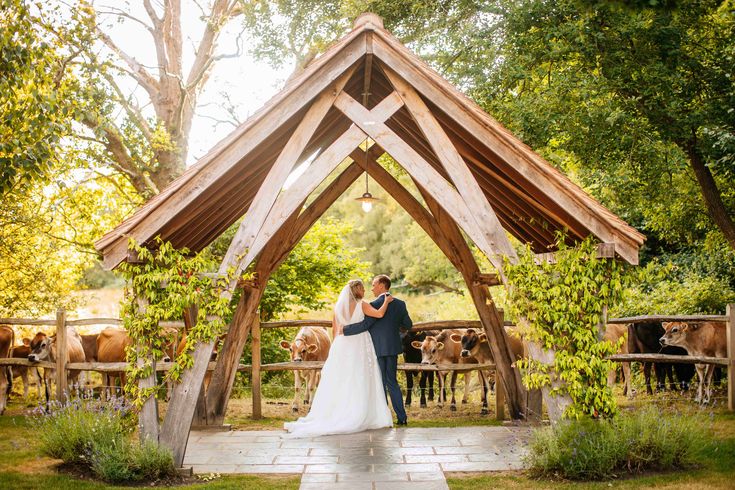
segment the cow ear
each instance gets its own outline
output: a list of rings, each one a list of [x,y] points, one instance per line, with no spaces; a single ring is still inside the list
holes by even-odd
[[[461,342],[461,335],[457,334],[452,334],[450,338],[451,338],[452,341],[457,342]]]
[[[487,342],[488,342],[487,336],[485,333],[481,333],[478,337],[480,341],[480,343]]]
[[[282,340],[280,343],[280,347],[283,349],[291,351],[291,345],[288,341]]]
[[[412,341],[411,343],[412,347],[416,348],[417,349],[421,349],[422,345],[422,342],[416,341]]]
[[[444,343],[442,342],[437,342],[437,349],[439,350],[443,350],[444,348]]]
[[[23,338],[22,341],[23,345],[28,346],[30,345],[31,341],[31,340],[27,338]]]
[[[307,352],[309,353],[313,353],[317,351],[318,350],[318,346],[315,344],[309,344],[307,347]]]

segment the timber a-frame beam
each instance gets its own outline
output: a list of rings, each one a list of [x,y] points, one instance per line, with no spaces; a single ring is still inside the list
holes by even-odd
[[[282,192],[275,201],[271,209],[263,219],[258,231],[249,248],[240,248],[243,243],[231,244],[232,251],[228,250],[228,257],[244,256],[237,264],[235,272],[244,271],[259,253],[273,234],[282,224],[284,219],[291,215],[316,188],[367,136],[358,126],[353,125],[335,141],[310,164],[307,172],[290,188]],[[394,93],[385,98],[371,111],[366,111],[366,117],[377,124],[385,120],[402,107],[403,102],[399,96]],[[226,271],[233,263],[223,263],[220,269]],[[250,218],[247,214],[240,229],[249,227],[245,223]],[[336,98],[346,95],[343,91]]]
[[[395,89],[402,98],[409,112],[429,143],[469,209],[473,210],[472,217],[477,223],[480,231],[497,254],[487,256],[502,276],[502,257],[508,257],[512,259],[517,259],[515,251],[507,238],[498,218],[484,195],[480,186],[449,138],[424,102],[411,86],[403,80],[389,68],[384,67],[384,72]]]
[[[523,401],[525,393],[518,370],[512,367],[514,360],[503,325],[502,317],[497,310],[486,287],[474,285],[472,280],[480,274],[479,268],[455,221],[442,209],[434,198],[416,183],[418,188],[429,208],[428,210],[418,202],[414,196],[407,190],[369,154],[367,168],[368,172],[379,185],[391,195],[422,228],[437,245],[452,264],[462,273],[489,339],[492,353],[506,393],[510,412],[513,418],[521,418],[525,409]],[[357,149],[351,157],[358,162],[364,162],[364,151]]]
[[[462,228],[474,242],[492,261],[493,257],[502,270],[502,264],[497,258],[498,252],[489,242],[472,216],[473,214],[460,194],[427,162],[419,154],[382,122],[376,121],[370,117],[370,112],[347,94],[343,92],[336,98],[335,105],[369,136],[395,159],[409,174],[434,195],[440,196],[439,202],[452,216],[456,216]]]
[[[494,152],[530,182],[542,183],[548,181],[558,182],[557,172],[539,157],[534,154],[534,165],[523,156],[531,154],[520,147],[521,143],[513,139],[509,132],[492,127],[474,114],[482,111],[477,107],[469,108],[453,95],[454,89],[436,73],[428,73],[422,61],[383,30],[376,30],[373,37],[372,50],[374,55],[382,64],[390,67],[420,93],[429,97],[432,103]],[[588,204],[579,199],[560,192],[553,192],[553,188],[545,187],[543,191],[560,206],[568,210],[594,234],[604,242],[614,242],[618,247],[617,253],[631,264],[638,264],[638,248],[632,241],[617,237],[603,220],[588,209]]]
[[[208,425],[222,425],[235,378],[238,362],[250,332],[251,326],[257,315],[257,306],[270,276],[322,215],[357,179],[363,170],[353,162],[305,209],[299,213],[301,207],[295,211],[284,226],[273,236],[256,261],[257,286],[243,292],[243,297],[248,296],[247,301],[241,300],[216,365],[207,393],[206,399],[207,415],[198,417]]]
[[[242,251],[251,249],[279,194],[273,190],[282,188],[306,146],[332,105],[337,96],[342,90],[354,71],[354,66],[339,77],[334,86],[320,94],[312,104],[283,149],[258,190],[252,204],[234,237],[227,251],[219,271],[222,275],[232,266],[238,262],[237,257]],[[235,277],[245,268],[237,267]],[[231,291],[235,284],[230,284]]]

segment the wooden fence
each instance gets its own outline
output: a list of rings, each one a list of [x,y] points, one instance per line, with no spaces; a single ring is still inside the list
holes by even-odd
[[[57,335],[57,358],[55,362],[41,362],[33,363],[24,359],[0,359],[0,366],[19,366],[48,368],[55,369],[57,399],[62,400],[68,391],[67,370],[93,371],[102,373],[123,371],[127,366],[126,362],[112,363],[86,362],[82,363],[64,363],[66,344],[66,326],[110,325],[121,326],[122,320],[111,318],[93,318],[68,321],[65,309],[59,309],[55,319],[28,319],[0,318],[0,324],[31,326],[55,326]],[[616,362],[659,362],[715,364],[728,367],[728,409],[735,412],[735,305],[728,305],[726,315],[707,315],[671,316],[655,315],[610,319],[606,323],[629,323],[651,321],[724,321],[727,325],[727,358],[680,356],[657,354],[636,354],[614,355],[608,358]],[[251,372],[253,397],[253,418],[259,418],[262,413],[262,400],[260,383],[261,373],[267,371],[322,369],[323,362],[286,362],[262,364],[261,358],[260,334],[262,329],[275,328],[298,328],[304,326],[322,326],[331,329],[331,322],[324,320],[298,320],[261,323],[255,322],[252,329],[253,347],[252,365],[238,365],[238,371]],[[494,364],[461,364],[429,365],[404,363],[397,366],[400,371],[454,371],[495,370]],[[461,328],[483,329],[479,321],[463,320],[416,323],[411,331],[415,332]],[[504,411],[502,405],[503,393],[496,393],[496,412],[501,418]],[[156,362],[156,371],[168,371],[175,364],[171,362]],[[184,328],[184,322],[161,322],[165,327]],[[211,362],[207,370],[214,370],[215,363]],[[502,391],[502,383],[497,383],[495,388]],[[511,322],[505,321],[505,326],[512,326]]]

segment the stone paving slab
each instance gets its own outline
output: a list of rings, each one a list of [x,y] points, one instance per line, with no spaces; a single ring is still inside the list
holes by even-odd
[[[298,439],[287,438],[284,431],[191,432],[183,465],[192,467],[194,473],[236,473],[301,474],[301,489],[337,490],[341,488],[355,490],[449,489],[443,472],[476,472],[521,469],[531,429],[520,427],[491,426],[486,427],[381,429],[354,434]]]

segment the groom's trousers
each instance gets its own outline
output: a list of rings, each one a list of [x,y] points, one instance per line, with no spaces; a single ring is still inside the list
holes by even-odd
[[[381,373],[384,388],[390,396],[392,407],[396,414],[399,423],[406,422],[407,416],[404,407],[402,394],[397,381],[397,356],[381,356],[377,358]]]

